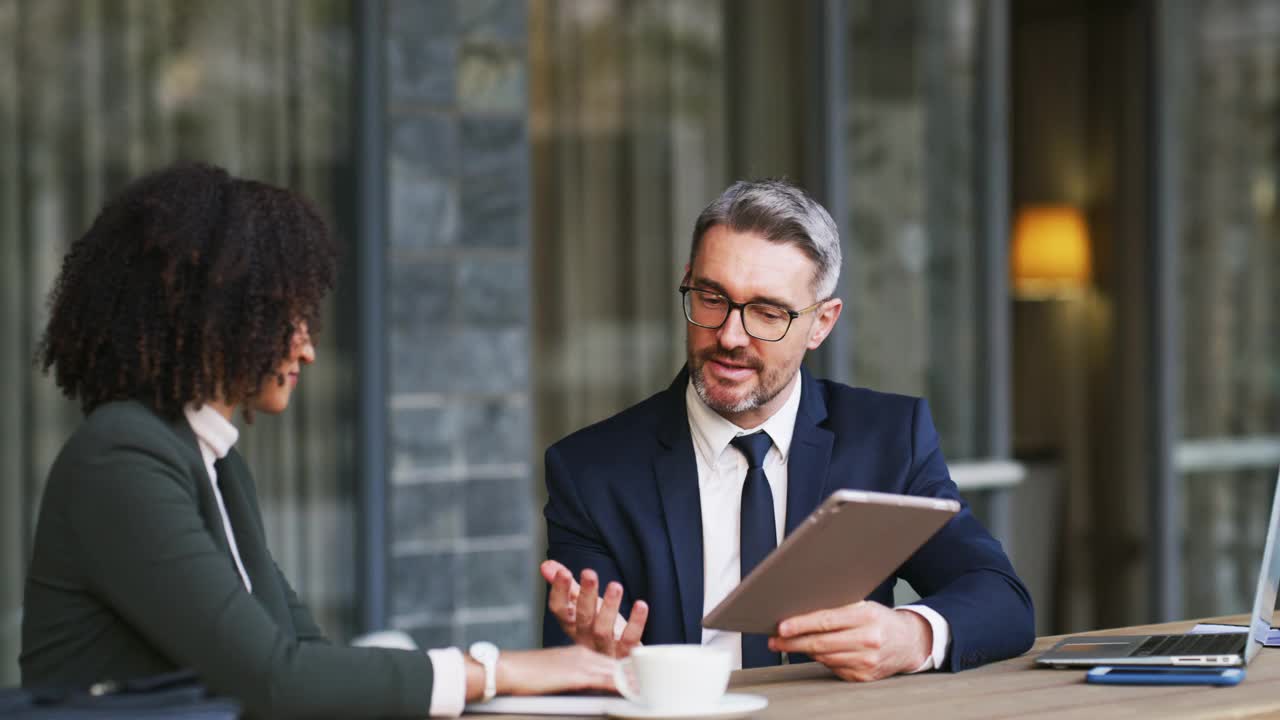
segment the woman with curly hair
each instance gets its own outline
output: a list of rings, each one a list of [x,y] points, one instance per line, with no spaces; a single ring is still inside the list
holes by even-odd
[[[611,687],[612,661],[581,647],[502,653],[494,671],[452,649],[427,651],[331,646],[271,558],[249,468],[233,447],[238,437],[232,414],[284,412],[303,368],[316,360],[312,342],[322,298],[333,286],[337,254],[324,223],[309,203],[287,190],[232,177],[219,168],[189,164],[157,172],[133,183],[104,209],[66,257],[50,299],[50,317],[37,360],[68,396],[78,399],[87,416],[56,458],[45,488],[26,585],[20,661],[24,686],[83,686],[190,668],[215,692],[237,697],[251,714],[266,717],[409,717],[460,713],[463,703],[496,692],[522,694]]]

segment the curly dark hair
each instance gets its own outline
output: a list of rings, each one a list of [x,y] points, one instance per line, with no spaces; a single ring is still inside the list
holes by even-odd
[[[78,398],[85,413],[108,401],[131,399],[146,404],[165,417],[179,418],[184,404],[219,400],[234,404],[256,395],[267,381],[275,379],[280,362],[287,356],[296,324],[305,320],[313,334],[319,330],[319,306],[334,282],[338,250],[322,218],[308,201],[289,190],[231,176],[221,168],[198,163],[162,169],[136,180],[103,208],[85,235],[71,246],[49,298],[49,320],[35,359],[46,374],[53,367],[56,383],[68,397]]]

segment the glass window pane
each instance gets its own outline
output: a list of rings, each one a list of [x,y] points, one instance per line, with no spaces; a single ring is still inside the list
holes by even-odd
[[[1280,433],[1280,299],[1280,218],[1276,209],[1280,145],[1276,107],[1280,105],[1280,7],[1264,0],[1250,2],[1193,4],[1199,16],[1187,24],[1195,34],[1190,45],[1194,53],[1190,90],[1183,106],[1186,137],[1183,153],[1180,298],[1183,323],[1182,431],[1186,438],[1198,438]]]
[[[845,262],[846,309],[842,321],[852,336],[851,375],[854,384],[929,398],[947,457],[957,459],[977,455],[976,399],[983,390],[977,386],[976,262],[974,84],[977,71],[977,24],[979,4],[974,0],[938,4],[925,0],[855,0],[847,5],[847,82],[848,256]]]
[[[1183,486],[1181,521],[1185,534],[1181,550],[1184,561],[1182,576],[1184,601],[1183,614],[1188,617],[1201,617],[1250,612],[1262,557],[1276,476],[1275,468],[1250,470],[1194,472],[1181,475]]]
[[[1179,144],[1181,166],[1179,220],[1181,351],[1181,442],[1175,462],[1182,475],[1184,505],[1183,572],[1187,615],[1246,612],[1251,598],[1280,451],[1280,299],[1280,218],[1276,207],[1280,146],[1276,109],[1280,104],[1280,7],[1265,0],[1191,3],[1185,51],[1190,53],[1186,96],[1177,99],[1185,141]]]
[[[132,177],[181,159],[219,163],[235,173],[298,189],[315,201],[342,236],[351,213],[350,83],[352,70],[352,6],[344,0],[245,3],[151,0],[51,2],[12,0],[0,4],[0,341],[0,395],[10,400],[0,407],[0,468],[5,476],[0,505],[0,685],[16,683],[22,582],[41,484],[55,454],[79,420],[78,410],[62,399],[52,381],[31,370],[30,359],[44,322],[44,299],[70,241],[84,231],[101,204]],[[346,318],[336,314],[348,289],[343,285],[326,310],[327,328],[316,338],[319,361],[306,372],[294,406],[281,418],[260,417],[238,446],[254,469],[271,546],[278,561],[326,630],[341,638],[351,631],[355,590],[353,549],[352,354]]]
[[[531,121],[534,182],[534,250],[533,254],[537,443],[542,448],[573,431],[612,414],[668,385],[684,360],[684,324],[678,285],[687,256],[692,225],[703,206],[725,185],[724,20],[720,2],[658,0],[585,2],[537,0],[530,5]]]

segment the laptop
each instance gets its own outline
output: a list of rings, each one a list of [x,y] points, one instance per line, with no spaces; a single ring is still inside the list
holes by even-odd
[[[1261,647],[1270,629],[1280,578],[1280,556],[1277,552],[1278,530],[1280,523],[1280,474],[1278,474],[1265,544],[1248,632],[1162,635],[1111,636],[1100,635],[1067,637],[1035,660],[1038,665],[1056,667],[1074,667],[1104,665],[1127,666],[1164,665],[1199,666],[1241,666],[1250,662]]]

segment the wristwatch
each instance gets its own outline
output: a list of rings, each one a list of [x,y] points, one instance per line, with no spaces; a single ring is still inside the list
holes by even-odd
[[[495,644],[485,641],[481,641],[472,644],[469,648],[468,653],[471,657],[481,664],[485,673],[485,682],[482,702],[486,702],[494,698],[496,694],[496,667],[499,655],[499,649]]]

